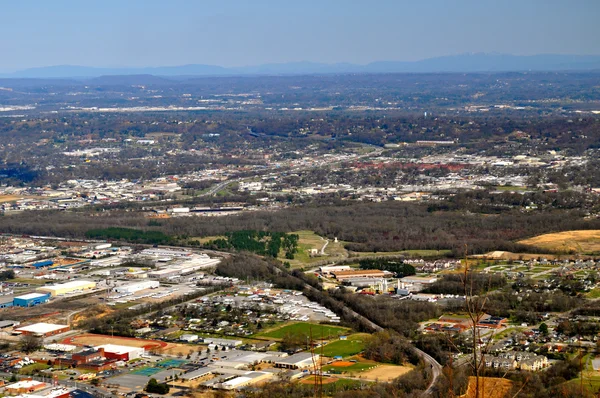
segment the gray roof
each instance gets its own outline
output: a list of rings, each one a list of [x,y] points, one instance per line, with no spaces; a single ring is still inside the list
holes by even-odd
[[[213,369],[206,367],[202,367],[193,371],[183,374],[185,375],[180,376],[180,378],[184,379],[189,380],[201,377],[205,375],[213,373]]]
[[[276,361],[277,364],[284,364],[293,365],[299,362],[302,362],[312,358],[312,353],[308,352],[301,352],[285,358]],[[317,354],[314,355],[317,359],[320,356]]]

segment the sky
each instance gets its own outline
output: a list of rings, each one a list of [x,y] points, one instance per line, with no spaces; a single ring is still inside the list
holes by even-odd
[[[521,55],[558,54],[600,55],[600,0],[291,0],[3,0],[0,9],[0,72],[9,72],[32,67],[59,65],[78,65],[102,67],[129,67],[201,64],[237,66],[306,61],[328,63],[344,62],[365,64],[376,61],[413,61],[432,57],[477,52],[492,52]]]

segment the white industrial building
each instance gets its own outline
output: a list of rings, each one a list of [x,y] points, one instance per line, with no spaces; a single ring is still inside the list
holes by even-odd
[[[118,293],[134,293],[143,290],[150,289],[154,289],[160,287],[160,282],[154,280],[151,281],[146,281],[128,284],[126,285],[115,287],[114,291]]]
[[[144,347],[139,347],[125,346],[110,344],[106,344],[99,346],[95,347],[98,351],[102,351],[105,357],[111,359],[115,359],[122,360],[126,361],[134,359],[139,358],[144,355],[145,351]]]
[[[275,362],[275,367],[279,368],[292,369],[302,369],[309,368],[314,366],[314,361],[318,362],[320,359],[320,354],[313,354],[309,352],[302,352],[279,360]]]

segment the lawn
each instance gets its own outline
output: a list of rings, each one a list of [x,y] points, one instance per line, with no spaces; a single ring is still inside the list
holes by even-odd
[[[21,374],[26,375],[30,375],[36,373],[41,370],[44,370],[50,368],[50,366],[46,364],[40,363],[33,363],[35,364],[28,365],[21,368],[18,373]]]
[[[309,336],[312,334],[313,339],[327,339],[336,337],[342,335],[348,334],[350,329],[342,327],[307,323],[303,322],[296,323],[287,324],[279,328],[259,334],[260,336],[269,337],[277,339],[282,339],[287,334],[303,334]]]
[[[593,289],[585,295],[591,299],[596,299],[600,298],[600,288],[595,288]]]
[[[348,336],[348,340],[340,340],[330,343],[323,347],[322,355],[330,357],[340,356],[345,357],[355,355],[363,351],[365,346],[364,340],[369,334],[356,334]]]

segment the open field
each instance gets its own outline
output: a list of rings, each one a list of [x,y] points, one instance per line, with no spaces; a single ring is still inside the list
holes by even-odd
[[[446,256],[451,254],[451,250],[403,250],[405,251],[385,252],[351,252],[351,254],[359,258],[366,257],[392,257],[396,256],[417,257],[433,257]]]
[[[551,252],[559,252],[566,253],[573,252],[583,254],[600,252],[600,230],[576,230],[574,231],[568,231],[557,233],[546,234],[520,241],[518,243],[530,245],[545,249]]]
[[[278,339],[282,339],[287,334],[303,334],[309,336],[312,334],[312,339],[327,339],[337,337],[337,336],[347,334],[350,330],[347,328],[334,326],[314,324],[303,322],[298,322],[296,323],[287,324],[283,326],[260,334],[262,336]]]
[[[365,346],[363,340],[369,336],[368,334],[353,334],[355,335],[348,336],[348,340],[341,340],[335,341],[326,345],[323,349],[323,355],[329,357],[341,356],[344,357],[355,355],[363,351]]]
[[[372,369],[360,374],[360,377],[371,380],[386,381],[390,381],[403,375],[411,371],[413,368],[409,366],[380,365]]]
[[[174,355],[179,355],[186,356],[192,352],[196,352],[202,349],[206,349],[207,345],[190,345],[178,343],[168,343],[167,346],[163,347],[160,351],[161,354]]]
[[[371,370],[375,368],[378,364],[372,361],[364,362],[361,361],[357,362],[351,362],[351,366],[346,363],[350,361],[340,361],[341,366],[336,366],[337,362],[331,363],[333,364],[323,366],[323,371],[338,374],[350,374],[359,373]]]
[[[160,341],[152,340],[146,340],[134,338],[123,337],[93,334],[83,334],[75,336],[63,340],[62,344],[70,344],[82,346],[85,345],[96,346],[106,344],[122,345],[136,347],[143,347],[148,350],[164,348],[168,346],[168,344]]]
[[[483,397],[488,398],[500,398],[505,397],[512,387],[512,381],[502,378],[483,377],[480,381],[480,386],[483,390]],[[476,398],[475,395],[475,377],[471,376],[469,379],[469,383],[468,388],[466,393],[459,398]]]
[[[18,200],[22,198],[21,196],[9,195],[0,195],[0,203],[4,203]]]
[[[304,377],[301,381],[302,384],[306,384],[313,385],[315,384],[315,377],[313,376]],[[322,384],[329,384],[334,383],[339,380],[337,378],[329,377],[323,377],[322,380]]]

